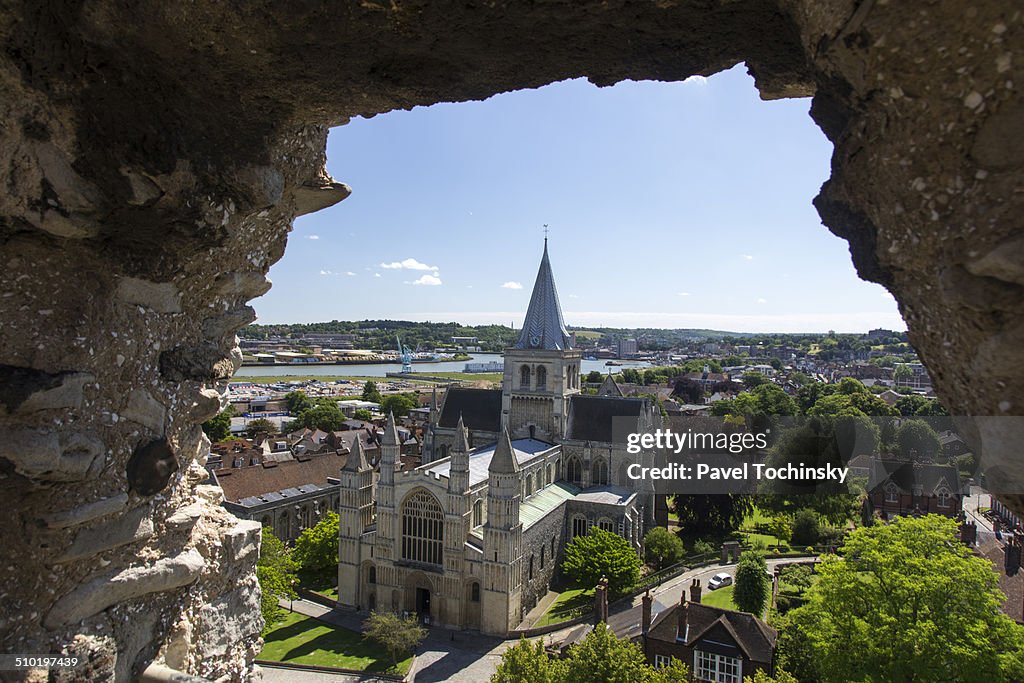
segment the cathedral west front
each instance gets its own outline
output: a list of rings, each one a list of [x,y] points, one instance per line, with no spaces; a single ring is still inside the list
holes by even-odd
[[[388,418],[376,471],[358,443],[341,472],[338,604],[360,610],[386,610],[415,613],[427,623],[503,636],[520,625],[525,615],[549,589],[568,541],[595,526],[621,534],[639,551],[644,531],[656,522],[654,490],[637,490],[626,474],[628,465],[644,457],[627,454],[624,439],[613,437],[612,420],[616,418],[632,432],[657,428],[661,414],[648,398],[626,398],[609,376],[595,396],[581,392],[581,356],[564,324],[546,244],[522,330],[514,346],[505,350],[502,389],[448,388],[441,405],[432,405],[422,465],[406,472],[400,469],[400,441],[393,416]]]

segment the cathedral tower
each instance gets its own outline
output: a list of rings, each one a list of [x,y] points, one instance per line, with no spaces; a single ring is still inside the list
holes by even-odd
[[[502,407],[502,426],[515,438],[532,437],[549,441],[557,441],[564,437],[568,410],[568,396],[580,393],[580,352],[572,348],[572,339],[565,327],[554,281],[545,238],[543,254],[528,309],[519,338],[514,346],[505,350]]]
[[[361,536],[374,522],[373,504],[374,496],[373,471],[366,458],[364,447],[357,434],[345,464],[340,473],[339,532],[339,559],[338,572],[339,602],[348,605],[363,606],[360,588]]]
[[[484,541],[483,631],[489,633],[506,633],[510,624],[517,624],[521,621],[522,585],[522,524],[520,520],[521,484],[520,469],[507,430],[499,439],[490,463],[487,496],[487,520],[484,530]]]

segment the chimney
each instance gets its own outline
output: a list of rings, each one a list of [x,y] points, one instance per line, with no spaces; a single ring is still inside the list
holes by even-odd
[[[595,588],[595,620],[598,624],[602,622],[607,623],[608,615],[608,611],[607,590],[608,582],[606,578],[602,577]]]
[[[650,590],[648,588],[642,599],[642,634],[647,635],[650,629],[652,618],[652,607],[653,599],[650,594]]]
[[[690,602],[699,604],[701,601],[701,595],[702,591],[701,582],[699,579],[694,578],[689,589],[690,593]]]
[[[688,605],[686,601],[686,592],[683,591],[677,610],[677,641],[683,642],[685,643],[687,632],[687,612]]]

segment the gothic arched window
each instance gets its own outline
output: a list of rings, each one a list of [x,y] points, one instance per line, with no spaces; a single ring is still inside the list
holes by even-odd
[[[442,565],[442,557],[444,512],[437,500],[426,490],[418,490],[409,496],[403,504],[401,510],[402,540],[401,559],[435,565]]]
[[[480,602],[480,583],[474,582],[471,586],[471,602]]]
[[[582,480],[582,464],[577,456],[571,456],[568,460],[566,466],[566,476],[567,480],[573,483],[580,483]]]
[[[586,518],[582,515],[575,515],[572,520],[572,537],[582,536],[587,534],[588,526]]]
[[[483,525],[483,503],[482,499],[477,499],[473,506],[473,526],[476,527]]]
[[[368,584],[377,584],[376,566],[370,566],[368,570]]]
[[[520,371],[520,388],[525,389],[530,389],[530,381],[531,373],[530,369],[528,365],[522,365]]]
[[[536,372],[537,377],[536,380],[536,389],[546,389],[546,368],[543,366],[538,366]]]
[[[608,467],[607,463],[602,457],[594,461],[592,465],[592,485],[608,485]]]
[[[525,492],[524,498],[527,496],[532,495],[533,491],[534,491],[533,486],[533,475],[529,474],[526,479]]]

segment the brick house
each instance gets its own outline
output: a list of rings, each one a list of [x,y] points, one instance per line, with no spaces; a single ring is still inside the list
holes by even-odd
[[[763,670],[770,675],[774,674],[775,650],[778,632],[752,614],[705,605],[700,603],[701,583],[696,578],[690,588],[690,601],[686,600],[685,591],[679,604],[667,608],[651,619],[652,597],[648,594],[643,597],[643,610],[641,643],[648,662],[655,667],[666,666],[673,657],[682,661],[690,668],[695,681],[708,681],[714,683],[739,683],[759,670]]]
[[[874,458],[872,462],[868,486],[868,504],[871,512],[880,512],[885,519],[895,515],[923,514],[934,513],[954,518],[961,514],[963,498],[968,494],[968,488],[963,481],[955,464],[944,464]]]

